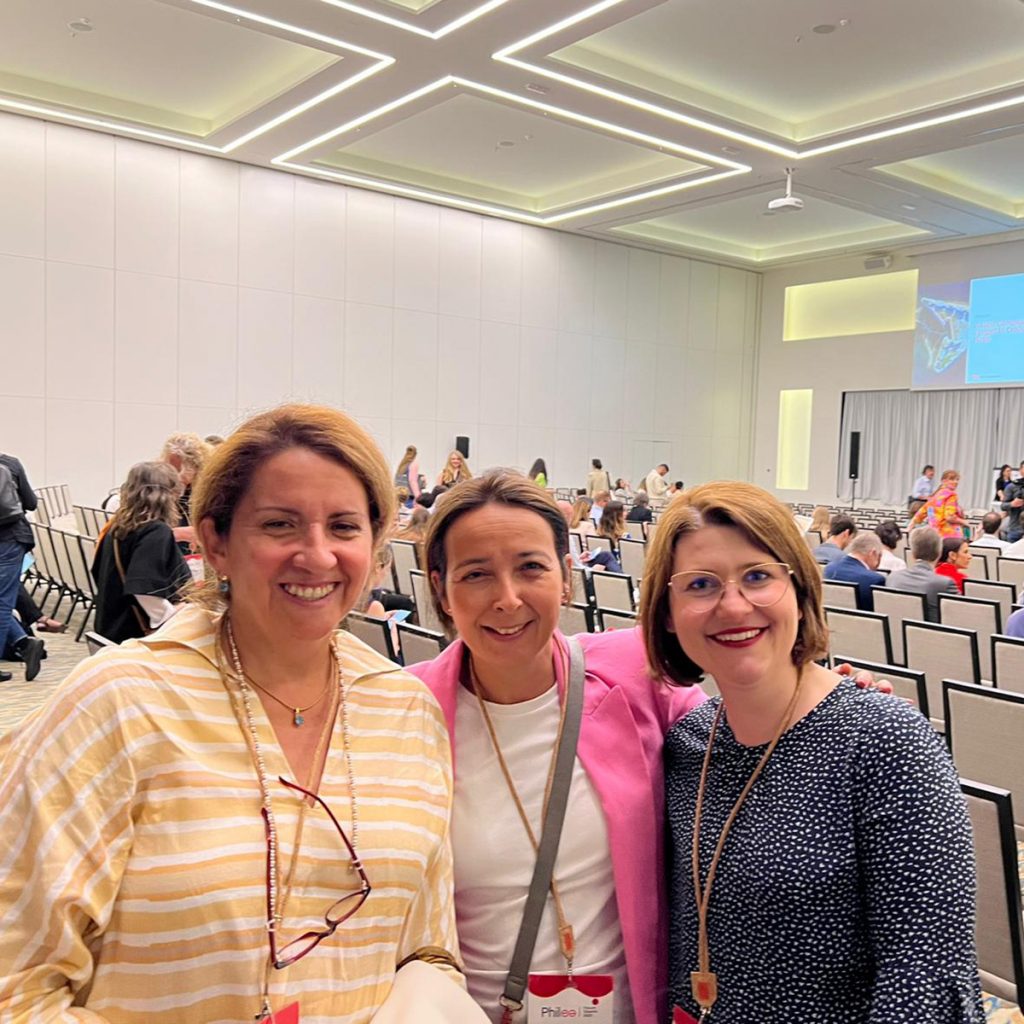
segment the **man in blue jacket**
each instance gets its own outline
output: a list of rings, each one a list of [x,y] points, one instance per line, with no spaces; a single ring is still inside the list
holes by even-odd
[[[856,602],[858,610],[867,611],[874,611],[872,587],[885,585],[886,577],[877,571],[882,555],[881,541],[874,532],[863,532],[854,537],[847,546],[843,556],[827,565],[823,575],[826,580],[856,583]]]

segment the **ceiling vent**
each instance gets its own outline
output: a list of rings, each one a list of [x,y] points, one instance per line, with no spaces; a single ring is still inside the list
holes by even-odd
[[[863,264],[865,270],[875,271],[878,270],[888,270],[893,265],[893,256],[890,254],[871,254],[864,259]]]

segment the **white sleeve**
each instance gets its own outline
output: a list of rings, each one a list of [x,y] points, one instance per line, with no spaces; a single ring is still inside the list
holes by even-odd
[[[132,595],[141,606],[144,612],[148,616],[150,625],[154,629],[166,622],[179,608],[164,598],[150,595]]]

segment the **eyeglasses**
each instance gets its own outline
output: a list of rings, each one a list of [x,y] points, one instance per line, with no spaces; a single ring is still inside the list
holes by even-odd
[[[317,795],[279,776],[279,781],[285,786],[313,800],[324,809],[341,837],[361,882],[361,889],[343,896],[330,906],[324,915],[325,925],[323,929],[307,931],[278,950],[274,909],[271,902],[271,833],[269,820],[266,809],[262,809],[267,839],[267,914],[271,958],[274,968],[283,969],[295,963],[314,949],[319,943],[333,934],[339,926],[360,910],[371,892],[371,886],[357,853],[328,805]]]
[[[728,583],[734,583],[747,601],[756,607],[769,607],[779,602],[786,593],[793,572],[786,563],[764,563],[746,568],[739,579],[724,580],[713,572],[700,570],[677,573],[671,576],[669,584],[677,600],[686,610],[698,612],[710,611],[723,598]]]

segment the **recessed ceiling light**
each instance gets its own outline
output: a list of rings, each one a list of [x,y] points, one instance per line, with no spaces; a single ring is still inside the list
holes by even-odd
[[[912,204],[900,204],[901,208],[908,211],[914,211],[918,208]]]
[[[538,83],[529,82],[525,86],[525,90],[540,95],[546,95],[551,91],[548,87]]]
[[[813,27],[813,32],[822,35],[831,33],[835,31],[837,26],[835,24],[827,23],[823,23]]]
[[[721,148],[721,152],[726,155],[731,156],[736,156],[741,153],[741,149],[727,145],[722,147]],[[1020,1],[1024,3],[1024,0]]]
[[[88,18],[82,18],[70,21],[67,24],[68,29],[74,33],[85,33],[94,31],[94,26]]]
[[[839,20],[838,27],[843,28],[848,27],[851,23],[850,19],[844,18]]]
[[[500,140],[497,144],[498,147],[505,148],[515,147],[515,142],[511,140]]]

